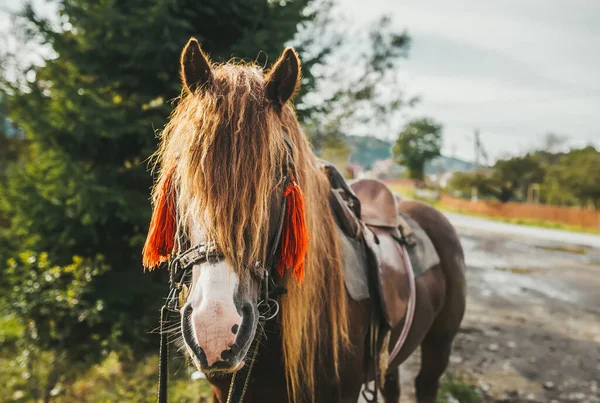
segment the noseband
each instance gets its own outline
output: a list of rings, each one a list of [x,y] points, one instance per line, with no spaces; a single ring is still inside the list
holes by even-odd
[[[230,385],[227,403],[242,402],[250,376],[262,334],[263,323],[276,317],[280,309],[277,298],[287,292],[286,288],[276,285],[273,276],[277,259],[277,252],[280,246],[285,218],[287,203],[286,197],[282,197],[282,203],[276,232],[269,243],[269,253],[264,264],[258,261],[249,267],[255,278],[260,281],[260,287],[257,307],[259,314],[258,320],[261,325],[256,327],[256,333],[250,348],[251,359],[249,369],[239,376],[234,372]],[[161,309],[159,364],[159,380],[158,403],[167,403],[168,357],[167,340],[164,327],[169,318],[171,312],[178,313],[180,294],[194,266],[206,263],[214,263],[226,260],[225,253],[213,242],[204,241],[180,253],[169,262],[170,279],[169,283],[170,289],[164,305]],[[178,231],[178,250],[183,250],[184,245],[190,244],[183,236],[182,231]],[[288,172],[283,178],[284,190],[290,184],[291,178]],[[292,146],[288,136],[284,132],[283,136],[291,156]]]
[[[254,276],[261,283],[260,294],[257,306],[259,310],[259,319],[270,320],[274,318],[279,311],[279,302],[274,298],[286,292],[285,288],[276,285],[273,276],[277,255],[277,251],[280,245],[287,201],[283,196],[276,232],[270,242],[269,254],[264,265],[259,261],[249,267]],[[169,264],[170,278],[170,292],[166,303],[172,302],[172,308],[176,310],[179,294],[187,277],[194,266],[209,263],[215,264],[226,259],[225,255],[219,247],[213,242],[204,241],[194,246],[177,255]],[[285,189],[288,185],[291,178],[286,175],[283,180]],[[183,236],[179,236],[179,246],[187,243]],[[261,274],[257,275],[257,269]]]

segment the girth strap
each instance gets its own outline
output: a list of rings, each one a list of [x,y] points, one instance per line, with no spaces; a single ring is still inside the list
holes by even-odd
[[[398,355],[406,340],[414,317],[416,298],[416,290],[415,279],[412,265],[408,256],[408,252],[405,250],[403,254],[403,258],[408,271],[409,287],[410,294],[404,323],[401,333],[394,347],[389,356],[388,364],[389,366]],[[405,248],[404,244],[402,247]]]

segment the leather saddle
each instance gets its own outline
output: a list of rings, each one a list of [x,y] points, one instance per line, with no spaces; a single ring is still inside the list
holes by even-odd
[[[323,164],[331,185],[330,203],[338,225],[347,236],[364,242],[367,256],[370,287],[379,301],[383,317],[390,328],[394,328],[401,323],[407,311],[410,294],[409,278],[411,274],[406,264],[408,257],[405,246],[406,242],[402,229],[407,223],[399,216],[397,205],[398,197],[382,182],[372,179],[363,179],[356,181],[349,186],[334,166],[328,163]]]
[[[367,228],[364,235],[367,246],[372,253],[376,272],[377,288],[384,317],[388,325],[393,328],[400,324],[406,313],[410,294],[410,288],[408,279],[409,273],[404,256],[407,252],[403,235],[400,229],[395,196],[387,186],[381,182],[373,179],[363,179],[352,183],[351,187],[360,201],[362,214],[360,218]]]

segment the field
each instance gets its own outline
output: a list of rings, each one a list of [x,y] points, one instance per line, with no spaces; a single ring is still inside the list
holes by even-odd
[[[522,210],[528,206],[517,203],[512,203],[504,209],[488,207],[489,203],[480,202],[479,204],[474,205],[468,201],[445,195],[442,196],[440,200],[420,199],[415,194],[415,190],[413,186],[409,184],[390,184],[390,187],[396,192],[405,198],[421,200],[430,204],[443,211],[447,212],[458,213],[491,220],[508,223],[522,225],[587,233],[600,234],[600,228],[596,225],[584,225],[570,224],[550,219],[544,219],[526,218],[531,216],[525,211],[519,213],[519,216],[515,217],[514,214],[504,214],[503,212],[516,206]],[[585,210],[580,213],[576,211],[571,215],[575,216],[570,222],[581,223],[587,220],[593,223],[600,223],[599,219],[600,213]],[[545,213],[548,217],[557,216],[556,212],[549,211]],[[545,206],[540,206],[544,210],[553,210]],[[535,209],[537,206],[533,206],[528,209]],[[493,207],[497,203],[491,203]]]

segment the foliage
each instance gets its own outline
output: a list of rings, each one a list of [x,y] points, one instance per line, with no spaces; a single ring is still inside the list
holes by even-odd
[[[34,400],[49,395],[62,374],[70,367],[66,362],[76,362],[83,365],[90,358],[86,347],[79,342],[79,327],[94,328],[100,324],[100,314],[104,307],[104,302],[90,295],[90,285],[95,278],[107,270],[102,258],[85,259],[75,256],[71,264],[64,266],[55,265],[50,262],[47,253],[22,252],[17,258],[9,259],[6,274],[7,283],[6,306],[2,311],[8,311],[23,330],[21,337],[14,343],[20,354],[17,362],[28,370],[28,390]],[[50,369],[45,365],[40,366],[40,356],[50,356],[53,363]],[[92,340],[100,338],[93,332],[90,336]]]
[[[541,160],[534,155],[528,154],[522,157],[516,157],[505,160],[498,160],[492,169],[491,181],[487,182],[483,182],[481,186],[483,191],[496,196],[500,200],[504,202],[516,197],[521,200],[526,200],[528,192],[529,186],[533,184],[538,184],[542,182],[546,173],[545,169]]]
[[[475,187],[478,180],[476,173],[468,172],[455,172],[449,180],[447,184],[447,188],[455,195],[460,197],[467,198],[471,197],[472,193],[472,188]]]
[[[4,182],[8,175],[8,171],[12,164],[20,160],[22,151],[25,148],[25,144],[22,132],[16,128],[14,126],[11,120],[5,117],[5,114],[0,105],[0,182]]]
[[[529,189],[532,184],[539,184],[544,180],[546,173],[546,169],[542,160],[536,155],[528,154],[521,157],[514,157],[509,159],[497,161],[495,165],[487,173],[479,172],[463,172],[455,173],[448,183],[448,189],[463,197],[470,196],[473,186],[477,189],[479,198],[493,197],[502,202],[507,202],[511,200],[518,200],[523,201],[527,199]]]
[[[126,356],[119,356],[114,352],[109,355],[98,365],[85,372],[73,382],[65,386],[65,393],[61,400],[67,403],[74,403],[86,400],[102,402],[110,401],[127,402],[156,402],[157,356],[151,355],[141,360],[136,360]],[[177,359],[178,368],[172,368],[170,372],[174,375],[169,378],[169,401],[189,403],[208,401],[210,393],[210,386],[207,381],[200,380],[194,381],[190,380],[191,372],[191,367],[181,368],[186,364]]]
[[[66,403],[91,402],[156,402],[156,384],[158,368],[156,364],[158,359],[156,355],[152,354],[142,359],[135,358],[127,354],[119,355],[112,351],[98,364],[86,370],[79,371],[76,375],[64,378],[54,386],[51,392],[51,397],[58,401]],[[170,370],[169,385],[169,401],[188,403],[209,402],[210,386],[205,380],[191,380],[191,367],[183,368],[186,364],[180,360],[173,360],[175,364]],[[19,361],[5,355],[3,350],[0,354],[0,392],[3,397],[19,402],[33,401],[33,397],[25,377],[29,376],[27,368],[18,366]],[[36,358],[40,368],[52,368],[53,362],[52,357],[47,354],[38,354]]]
[[[401,132],[392,150],[395,160],[398,164],[407,166],[411,178],[423,180],[425,163],[430,160],[441,155],[442,137],[442,126],[431,119],[427,118],[422,118],[408,123]]]
[[[600,154],[592,145],[581,149],[573,149],[568,152],[560,152],[554,153],[544,150],[537,151],[521,156],[497,161],[486,173],[480,172],[463,172],[455,173],[448,183],[449,190],[463,197],[470,196],[472,187],[476,187],[480,197],[493,197],[503,202],[512,201],[527,201],[529,197],[531,186],[535,184],[539,185],[541,203],[561,205],[599,206],[600,198]],[[548,149],[553,148],[557,140],[550,136]]]
[[[592,145],[581,149],[573,150],[567,154],[561,157],[558,163],[550,167],[548,178],[546,182],[548,186],[552,189],[552,185],[557,185],[557,188],[573,196],[583,204],[593,200],[596,204],[600,201],[600,154]],[[555,192],[551,197],[557,198]]]
[[[94,298],[106,302],[106,309],[99,313],[103,325],[99,340],[106,340],[116,333],[121,334],[122,340],[143,348],[149,340],[148,333],[154,326],[165,285],[158,287],[165,274],[143,274],[140,265],[140,253],[150,214],[149,191],[152,183],[145,162],[157,146],[152,127],[163,127],[171,107],[167,101],[178,96],[180,89],[178,70],[179,51],[190,36],[196,36],[215,60],[227,60],[233,54],[250,60],[261,50],[276,56],[297,31],[297,24],[313,17],[303,12],[309,1],[281,3],[268,1],[230,2],[205,2],[136,0],[125,2],[80,0],[58,1],[59,21],[47,20],[37,15],[31,7],[26,8],[19,26],[31,41],[49,44],[55,53],[41,67],[31,66],[30,82],[22,77],[15,82],[4,82],[6,109],[11,118],[22,127],[29,142],[27,161],[12,173],[3,189],[2,214],[11,218],[9,230],[21,250],[31,250],[38,254],[47,253],[49,260],[60,266],[67,266],[75,255],[91,258],[101,254],[108,269],[93,281]],[[69,347],[76,350],[78,343],[90,345],[90,336],[97,333],[91,328],[83,331]]]
[[[304,69],[308,68],[315,81],[307,85],[303,82],[304,97],[296,103],[298,112],[306,132],[317,151],[342,140],[343,133],[357,133],[368,134],[374,130],[378,133],[388,133],[396,112],[417,102],[416,98],[407,98],[397,79],[397,70],[402,60],[408,57],[411,41],[407,32],[398,32],[389,16],[383,16],[368,27],[360,26],[351,28],[349,22],[343,21],[343,15],[330,0],[316,2],[322,10],[313,20],[303,24],[294,42],[300,51]]]
[[[165,272],[143,273],[140,264],[141,249],[150,216],[149,192],[152,184],[146,162],[157,146],[153,130],[163,126],[171,109],[170,102],[180,94],[178,67],[179,52],[191,35],[196,37],[214,61],[224,62],[233,55],[268,66],[287,43],[294,42],[302,56],[304,77],[297,103],[300,117],[323,146],[335,146],[342,132],[367,105],[374,105],[370,115],[361,116],[362,123],[405,105],[399,90],[389,98],[381,97],[398,61],[407,55],[409,35],[395,32],[389,19],[382,20],[362,36],[365,52],[355,52],[355,38],[349,36],[330,0],[274,2],[269,0],[223,2],[214,0],[200,2],[145,0],[118,1],[54,0],[60,16],[48,19],[36,14],[31,5],[26,6],[13,31],[29,49],[45,48],[43,63],[16,59],[18,71],[4,72],[1,100],[7,115],[25,138],[11,141],[5,132],[0,133],[0,166],[4,175],[0,183],[0,298],[16,298],[19,304],[4,304],[2,314],[17,321],[30,336],[8,342],[6,351],[22,352],[21,361],[29,366],[37,358],[38,367],[25,371],[33,381],[25,382],[26,398],[48,394],[52,384],[104,356],[115,346],[138,357],[156,344],[157,337],[148,333],[157,325],[159,307],[167,285]],[[332,83],[341,85],[317,102],[308,100],[308,94]],[[355,77],[339,80],[346,70],[351,62]],[[344,50],[352,49],[354,58],[345,58]],[[44,283],[46,276],[53,279],[53,284]],[[45,289],[22,289],[36,285]]]
[[[2,101],[10,118],[23,130],[27,141],[20,165],[10,162],[10,174],[0,186],[0,217],[6,220],[0,234],[0,273],[2,296],[12,300],[4,309],[25,327],[27,336],[16,347],[29,365],[37,359],[40,364],[31,370],[26,393],[34,397],[48,395],[57,381],[93,362],[115,346],[122,350],[130,347],[136,355],[156,346],[157,336],[148,334],[158,323],[158,310],[167,287],[166,272],[143,273],[140,262],[141,248],[150,216],[149,192],[152,182],[147,170],[147,159],[157,147],[153,129],[162,127],[171,109],[168,101],[178,96],[181,89],[178,72],[179,52],[190,36],[196,36],[215,61],[226,61],[234,54],[252,60],[261,49],[270,55],[278,55],[286,42],[292,39],[299,24],[313,17],[304,11],[309,1],[281,3],[264,0],[224,3],[216,0],[202,2],[145,0],[119,1],[58,0],[59,20],[45,20],[27,6],[16,28],[28,41],[51,46],[53,52],[40,67],[33,65],[12,81],[4,81]],[[53,360],[55,365],[42,367]],[[4,263],[12,256],[10,266]]]
[[[472,385],[470,381],[461,376],[457,376],[450,373],[443,377],[438,393],[437,402],[440,403],[453,402],[457,401],[461,403],[479,403],[483,401],[483,395]]]
[[[0,191],[10,175],[13,166],[17,165],[22,159],[26,146],[22,131],[17,129],[13,124],[11,120],[6,117],[4,109],[2,106],[2,99],[0,96]],[[0,192],[0,262],[5,262],[9,255],[7,252],[14,249],[14,240],[10,232],[7,228],[11,226],[8,213],[1,208],[3,198]],[[2,283],[2,264],[0,264],[0,290]]]

